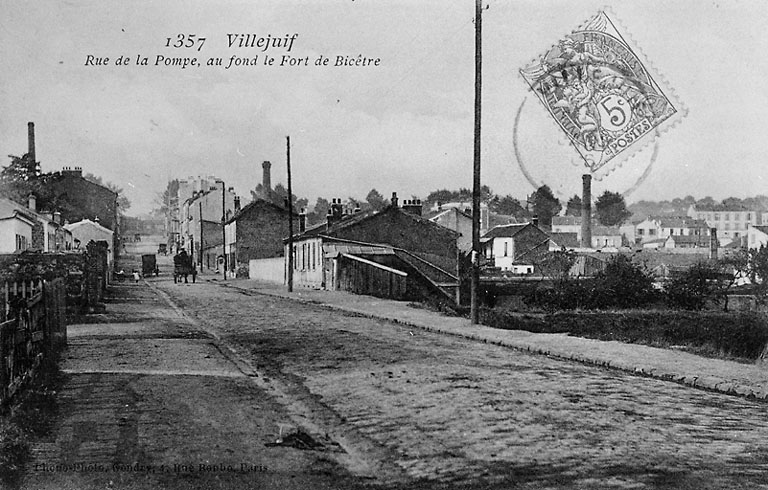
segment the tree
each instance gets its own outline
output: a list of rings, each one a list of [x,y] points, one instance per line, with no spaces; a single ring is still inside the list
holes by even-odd
[[[10,155],[11,163],[0,171],[0,195],[4,196],[19,203],[26,205],[29,194],[34,193],[40,203],[46,203],[49,199],[50,192],[45,184],[49,175],[41,173],[39,163],[32,161],[27,153],[22,157]]]
[[[598,309],[613,308],[635,308],[645,306],[655,301],[659,297],[653,285],[654,281],[653,275],[644,267],[632,261],[631,257],[623,254],[617,254],[608,260],[604,269],[596,274],[593,282],[594,286],[590,298],[590,307]]]
[[[554,196],[548,185],[541,185],[531,196],[529,200],[532,203],[534,212],[538,217],[540,225],[544,227],[551,227],[552,217],[558,214],[562,208],[562,206],[558,199]]]
[[[720,272],[714,265],[704,262],[700,262],[690,267],[685,273],[672,279],[665,287],[666,298],[669,305],[675,308],[679,308],[689,310],[702,310],[706,305],[708,301],[714,299],[718,290],[716,281],[720,276]]]
[[[103,186],[117,194],[118,213],[123,214],[131,207],[131,201],[124,195],[124,191],[125,190],[110,182],[104,182],[102,178],[90,173],[86,173],[83,178],[93,183]]]
[[[377,211],[382,209],[387,206],[388,202],[375,188],[368,192],[366,197],[366,201],[371,208]]]
[[[522,216],[528,214],[524,207],[521,204],[519,200],[509,195],[501,197],[496,194],[489,203],[489,209],[494,212],[503,215],[507,215]]]
[[[330,207],[330,203],[326,198],[318,197],[316,202],[311,213],[308,214],[307,219],[309,223],[316,224],[326,220],[326,216]]]
[[[575,195],[569,199],[566,206],[566,213],[565,211],[566,216],[581,216],[582,206],[582,200],[580,196]]]
[[[150,212],[155,216],[169,217],[170,209],[170,200],[178,198],[179,181],[174,179],[168,183],[163,192],[156,194],[153,203],[155,208]]]
[[[273,202],[280,206],[287,206],[287,198],[288,194],[287,189],[283,184],[279,183],[272,189]],[[302,208],[306,208],[308,205],[308,200],[305,198],[299,198],[294,194],[292,194],[292,203],[294,211],[298,213]]]
[[[605,226],[619,226],[633,214],[627,208],[623,196],[619,193],[605,191],[597,200],[595,205],[598,221]]]

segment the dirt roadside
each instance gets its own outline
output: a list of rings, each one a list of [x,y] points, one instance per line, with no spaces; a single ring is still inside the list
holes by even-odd
[[[88,318],[88,323],[69,325],[69,345],[61,364],[62,374],[57,393],[57,412],[51,430],[37,436],[32,442],[32,456],[20,489],[189,488],[268,488],[293,489],[316,488],[358,488],[372,483],[370,479],[352,475],[337,462],[342,451],[328,441],[303,435],[288,409],[267,390],[254,381],[255,373],[240,370],[216,339],[181,314],[146,284],[125,282],[112,287],[106,314]]]

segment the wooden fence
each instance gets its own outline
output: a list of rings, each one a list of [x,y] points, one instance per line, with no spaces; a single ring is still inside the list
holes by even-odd
[[[34,377],[43,361],[55,359],[57,353],[66,343],[66,288],[63,279],[5,282],[0,291],[0,403],[6,403],[28,382]]]

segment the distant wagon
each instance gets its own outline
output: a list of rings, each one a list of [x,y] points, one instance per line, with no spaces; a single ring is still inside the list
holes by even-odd
[[[156,257],[154,254],[143,254],[142,257],[142,276],[147,277],[152,275],[156,275],[159,273],[159,269],[157,268]]]
[[[186,284],[188,275],[192,274],[194,280],[195,271],[193,265],[192,257],[183,252],[173,257],[174,265],[174,273],[173,271],[174,282],[180,282],[183,277]]]

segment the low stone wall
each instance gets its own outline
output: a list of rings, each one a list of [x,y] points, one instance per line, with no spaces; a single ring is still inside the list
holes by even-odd
[[[285,284],[285,272],[284,257],[277,257],[279,258],[257,259],[249,260],[249,278],[279,284]]]

